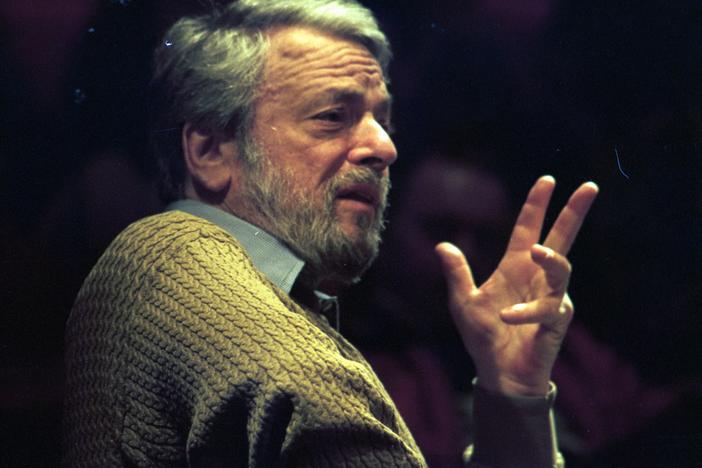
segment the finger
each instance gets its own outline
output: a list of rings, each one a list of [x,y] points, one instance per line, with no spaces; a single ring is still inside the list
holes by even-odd
[[[509,242],[508,249],[527,249],[533,244],[538,242],[540,238],[546,211],[555,186],[555,179],[551,176],[541,176],[536,182],[530,191],[518,217]]]
[[[551,290],[551,294],[561,295],[565,293],[569,280],[572,269],[571,265],[567,258],[550,248],[535,243],[531,248],[531,254],[532,260],[540,266],[544,272],[547,284]]]
[[[460,249],[451,243],[443,242],[436,246],[435,250],[439,257],[441,262],[444,275],[448,284],[450,294],[454,297],[473,293],[476,288],[471,270],[464,255]]]
[[[592,182],[588,182],[581,185],[572,195],[559,215],[547,236],[544,245],[551,248],[564,255],[567,255],[599,190],[598,186]]]
[[[528,324],[539,324],[548,325],[552,327],[559,324],[566,326],[570,321],[573,315],[572,303],[557,297],[548,296],[548,297],[529,302],[516,304],[500,311],[500,317],[505,323],[513,325]]]

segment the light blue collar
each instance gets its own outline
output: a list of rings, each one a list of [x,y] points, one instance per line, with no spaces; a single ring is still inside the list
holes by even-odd
[[[244,248],[256,268],[278,287],[289,294],[293,285],[304,265],[304,261],[300,259],[281,242],[277,239],[261,229],[237,217],[214,206],[192,199],[184,199],[173,202],[166,206],[166,211],[177,210],[182,211],[209,221],[231,234]]]

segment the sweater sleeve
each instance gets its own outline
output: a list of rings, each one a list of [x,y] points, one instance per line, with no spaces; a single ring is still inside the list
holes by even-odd
[[[474,443],[465,450],[464,457],[468,467],[475,468],[487,467],[492,468],[563,468],[565,464],[562,456],[558,451],[552,408],[556,393],[556,386],[551,382],[549,393],[543,397],[516,397],[499,394],[483,388],[478,383],[474,383]]]

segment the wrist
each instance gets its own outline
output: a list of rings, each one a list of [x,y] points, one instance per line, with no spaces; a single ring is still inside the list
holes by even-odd
[[[556,396],[556,387],[551,383],[548,394],[535,397],[513,397],[488,391],[475,379],[474,383],[474,443],[470,461],[478,466],[521,468],[546,467],[563,467],[562,459],[557,451],[557,443],[552,412],[553,403]]]
[[[544,379],[531,379],[527,382],[504,375],[491,375],[479,372],[477,372],[476,384],[484,389],[492,392],[510,396],[525,397],[535,397],[544,396],[548,394],[550,390],[550,380],[548,376]]]

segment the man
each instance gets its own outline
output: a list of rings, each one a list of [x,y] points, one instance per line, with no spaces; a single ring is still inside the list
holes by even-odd
[[[155,83],[162,92],[158,133],[167,136],[178,128],[177,136],[159,147],[166,196],[174,201],[167,212],[132,224],[114,241],[92,271],[79,294],[67,326],[66,464],[78,466],[425,466],[424,460],[391,400],[362,356],[336,331],[324,313],[332,301],[327,294],[356,281],[377,254],[388,182],[388,168],[398,155],[387,131],[390,124],[390,97],[386,87],[389,47],[371,14],[351,0],[293,0],[284,2],[243,0],[201,17],[182,19],[168,31],[155,56]],[[450,308],[477,368],[475,449],[471,462],[478,466],[550,466],[557,463],[548,411],[554,392],[549,383],[550,370],[573,310],[565,294],[570,268],[565,256],[596,193],[595,184],[585,184],[574,193],[542,246],[537,243],[554,180],[544,176],[531,190],[501,264],[487,282],[477,289],[462,253],[449,243],[437,246],[451,292]]]

